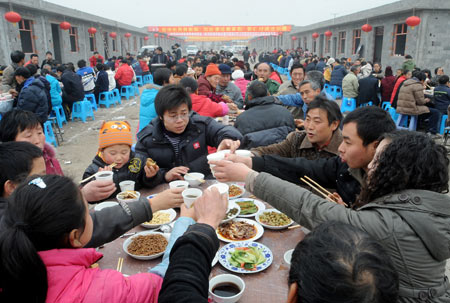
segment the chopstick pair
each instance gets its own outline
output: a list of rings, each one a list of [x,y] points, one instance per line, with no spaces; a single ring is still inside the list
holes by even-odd
[[[88,177],[84,179],[79,182],[81,184],[86,182],[98,175],[99,173],[103,173],[102,172],[98,172],[94,174],[89,177]],[[107,167],[111,168],[111,169],[115,167],[117,164],[115,163],[113,163],[107,166]]]
[[[305,174],[304,178],[300,178],[301,182],[302,181],[315,190],[320,194],[326,199],[332,202],[337,203],[336,201],[335,201],[328,196],[333,194],[324,188],[319,184],[307,176]],[[347,208],[349,206],[344,202],[344,204]],[[308,181],[309,179],[309,183]]]
[[[121,257],[119,257],[117,266],[116,270],[119,272],[122,272],[122,267],[124,259]]]

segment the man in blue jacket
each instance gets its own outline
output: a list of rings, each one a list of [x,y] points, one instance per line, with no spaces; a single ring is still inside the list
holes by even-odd
[[[342,81],[346,74],[347,74],[347,70],[346,70],[344,65],[341,65],[338,59],[336,59],[337,66],[336,64],[331,74],[331,78],[330,83],[331,86],[338,86],[342,87]]]
[[[447,115],[447,110],[450,104],[450,89],[449,76],[445,75],[441,75],[438,80],[439,85],[435,88],[434,93],[434,98],[435,108],[439,110],[443,115]]]

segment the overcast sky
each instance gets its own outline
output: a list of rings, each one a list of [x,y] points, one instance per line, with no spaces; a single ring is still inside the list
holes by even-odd
[[[321,0],[317,1],[293,0],[284,1],[270,0],[228,0],[224,1],[206,0],[129,0],[125,1],[111,0],[47,0],[47,1],[111,19],[139,27],[147,26],[194,25],[206,24],[215,25],[276,25],[291,24],[299,26],[307,25],[334,18],[334,14],[341,16],[390,3],[396,2],[398,0]]]

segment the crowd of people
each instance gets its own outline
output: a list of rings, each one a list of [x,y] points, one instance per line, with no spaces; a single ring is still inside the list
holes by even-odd
[[[427,133],[436,134],[438,121],[449,105],[449,79],[439,67],[435,77],[417,68],[410,55],[394,77],[391,67],[365,61],[319,57],[301,49],[285,51],[261,52],[256,64],[257,52],[245,49],[242,61],[225,51],[200,51],[194,56],[183,56],[180,46],[175,44],[172,52],[165,53],[161,47],[134,59],[132,55],[105,60],[98,52],[86,60],[61,65],[55,62],[49,51],[40,67],[37,54],[26,63],[22,51],[11,52],[12,63],[3,70],[2,89],[16,98],[15,108],[3,115],[0,124],[0,295],[1,301],[66,302],[208,302],[208,282],[212,261],[220,245],[215,231],[227,212],[227,198],[215,189],[205,191],[191,209],[184,206],[180,188],[168,189],[149,199],[141,196],[138,201],[90,212],[89,205],[113,198],[120,192],[120,181],[133,180],[137,190],[183,179],[187,172],[201,172],[208,179],[215,177],[219,182],[245,182],[245,189],[312,231],[294,249],[288,280],[288,302],[446,302],[450,296],[450,286],[445,273],[446,261],[450,256],[448,227],[450,220],[448,189],[449,176],[447,150],[428,134],[412,131],[398,131],[389,113],[380,106],[385,100],[400,113],[420,116],[428,121]],[[69,117],[72,104],[90,93],[98,94],[135,82],[136,76],[150,75],[154,83],[144,85],[140,101],[139,131],[134,134],[128,121],[103,121],[100,128],[98,150],[83,175],[83,179],[102,171],[114,171],[113,181],[89,179],[78,185],[64,175],[53,149],[46,143],[43,126],[54,106],[63,104]],[[180,212],[161,263],[147,272],[126,277],[117,271],[90,266],[103,256],[94,249],[115,239],[137,225],[150,220],[156,211],[179,206]],[[342,87],[344,98],[355,98],[359,104],[372,102],[372,106],[359,107],[344,116],[338,104],[326,90],[326,84]],[[306,175],[332,191],[327,199],[318,196],[299,179]],[[207,154],[230,149],[224,160],[207,162]],[[215,118],[237,115],[234,125],[218,122]],[[273,69],[274,64],[289,69],[288,80]],[[237,148],[251,150],[251,158],[235,155]],[[433,95],[425,98],[424,87],[434,87]]]

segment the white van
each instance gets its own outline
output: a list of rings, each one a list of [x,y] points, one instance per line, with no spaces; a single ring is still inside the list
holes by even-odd
[[[154,50],[159,46],[157,45],[145,45],[140,49],[138,54],[143,56],[147,56],[154,52]]]
[[[188,45],[186,48],[187,55],[196,55],[199,50],[197,46],[195,45]]]

